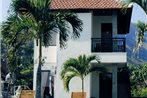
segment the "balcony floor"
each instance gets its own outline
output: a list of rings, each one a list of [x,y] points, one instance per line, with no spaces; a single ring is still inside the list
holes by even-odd
[[[127,61],[127,53],[125,52],[102,52],[104,53],[97,52],[93,52],[90,54],[98,56],[98,58],[99,58],[101,63],[126,63]]]

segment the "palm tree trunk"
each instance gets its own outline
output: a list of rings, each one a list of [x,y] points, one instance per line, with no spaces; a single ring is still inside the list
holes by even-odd
[[[41,62],[42,58],[42,39],[40,37],[39,42],[39,63],[37,71],[37,75],[36,88],[36,98],[41,98],[41,70],[42,60]]]
[[[82,92],[84,92],[84,79],[82,77]]]
[[[84,78],[82,76],[82,98],[84,98]]]

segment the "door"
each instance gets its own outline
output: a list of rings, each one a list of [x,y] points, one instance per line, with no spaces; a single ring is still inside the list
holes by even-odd
[[[112,52],[112,23],[102,23],[101,26],[101,38],[102,38],[101,42],[102,52]]]
[[[100,74],[100,98],[112,98],[112,74],[111,73],[108,73],[104,74]]]

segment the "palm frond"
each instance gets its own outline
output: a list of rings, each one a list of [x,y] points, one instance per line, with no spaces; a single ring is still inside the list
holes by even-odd
[[[82,21],[79,19],[78,19],[77,15],[71,12],[63,11],[59,12],[54,12],[52,13],[56,15],[53,15],[56,17],[56,21],[60,35],[60,47],[62,48],[66,46],[66,43],[70,38],[71,37],[75,39],[79,37],[80,35],[81,30],[82,32]]]
[[[100,59],[96,59],[98,58],[94,55],[90,55],[92,56],[89,56],[88,55],[87,60],[88,65],[91,61],[95,60],[99,61],[97,62],[100,63],[99,60]]]
[[[79,64],[77,60],[73,58],[71,58],[65,62],[63,66],[63,69],[72,68],[73,68],[78,71],[80,70]]]
[[[30,13],[34,12],[34,9],[32,5],[31,6],[32,2],[31,4],[30,0],[13,0],[11,5],[14,11],[14,12],[18,12],[22,14],[28,13],[32,12]]]
[[[144,41],[144,36],[146,31],[147,33],[147,24],[140,21],[138,21],[138,23],[136,25],[137,30],[136,35],[137,33],[137,39],[135,49],[134,47],[133,52],[137,51],[142,45]]]
[[[91,61],[96,59],[96,56],[91,56],[81,55],[76,58],[71,58],[64,63],[63,68],[60,75],[61,75],[61,79],[63,80],[64,86],[67,91],[69,90],[69,83],[72,78],[78,76],[76,77],[81,77],[79,78],[84,79],[85,76],[92,72],[104,72],[107,70],[102,66],[99,65],[101,64],[97,64],[95,65],[91,64]]]
[[[64,88],[68,93],[69,89],[69,84],[71,79],[77,75],[74,74],[72,74],[69,76],[64,77],[63,82]]]
[[[8,17],[7,21],[3,23],[2,28],[2,35],[5,42],[8,46],[12,46],[17,48],[16,49],[18,48],[20,44],[22,44],[28,40],[30,40],[34,37],[34,33],[31,32],[30,34],[30,31],[36,31],[34,30],[36,29],[32,28],[32,24],[35,24],[33,23],[35,22],[30,19],[28,19],[22,16],[14,15],[12,15]]]
[[[77,15],[71,12],[64,12],[66,13],[62,13],[66,16],[64,17],[67,22],[70,23],[71,27],[72,25],[73,34],[71,35],[75,38],[78,38],[80,35],[81,30],[82,32],[82,27],[83,23],[82,22],[77,16]]]
[[[72,78],[78,76],[80,77],[80,73],[79,75],[78,71],[71,67],[64,69],[61,71],[61,79],[63,80],[63,84],[66,91],[69,91],[69,83]]]
[[[78,19],[77,15],[70,12],[64,11],[61,12],[57,11],[51,12],[49,7],[51,0],[44,0],[42,3],[42,0],[13,0],[12,7],[13,7],[15,12],[19,12],[19,14],[21,14],[27,17],[27,18],[31,18],[30,17],[36,21],[38,29],[37,35],[38,39],[39,37],[43,39],[43,44],[48,47],[50,42],[49,42],[52,37],[51,34],[54,32],[58,32],[59,30],[60,36],[60,47],[62,48],[66,46],[66,43],[70,37],[71,36],[73,36],[73,38],[78,38],[80,35],[80,31],[82,31],[82,24],[81,20]],[[70,33],[69,26],[70,28],[69,24],[70,24],[73,30]]]
[[[60,37],[60,47],[62,48],[66,46],[66,43],[69,39],[70,33],[69,29],[68,24],[65,23],[65,21],[61,21],[56,25],[58,25]]]
[[[61,71],[61,79],[65,79],[63,78],[71,75],[71,74],[75,74],[75,75],[79,76],[79,72],[73,68],[71,66],[70,68],[64,69]]]

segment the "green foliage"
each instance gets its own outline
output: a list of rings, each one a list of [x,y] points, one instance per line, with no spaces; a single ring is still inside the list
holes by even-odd
[[[50,6],[50,4],[51,0],[43,0],[45,1],[39,0],[12,0],[11,9],[11,13],[8,18],[6,22],[3,23],[2,28],[2,34],[7,43],[11,45],[12,46],[9,52],[9,58],[11,58],[11,62],[9,62],[13,65],[15,62],[13,61],[17,61],[12,57],[15,56],[16,56],[14,52],[18,50],[16,49],[23,43],[34,38],[39,39],[39,66],[37,72],[37,89],[36,94],[38,98],[40,98],[41,94],[41,70],[42,50],[42,45],[47,46],[49,46],[53,36],[51,35],[56,35],[56,33],[59,33],[60,37],[60,46],[61,48],[65,47],[67,41],[71,38],[78,38],[80,35],[80,31],[82,31],[82,22],[77,16],[77,15],[71,12],[67,11],[51,11]],[[15,46],[14,44],[15,42]]]
[[[3,40],[2,41],[2,58],[3,60],[6,64],[8,68],[9,72],[11,72],[13,75],[13,79],[14,85],[27,85],[31,88],[32,88],[33,76],[33,43],[34,42],[30,41],[19,45],[15,51],[13,51],[14,49],[12,46],[6,43],[5,44]],[[22,81],[24,82],[21,82]]]
[[[147,88],[143,88],[141,91],[141,96],[143,97],[147,97]]]
[[[144,92],[146,92],[147,82],[147,72],[146,74],[147,70],[147,64],[141,64],[143,65],[134,66],[136,65],[131,65],[129,66],[130,72],[130,76],[131,88],[131,92],[132,96],[136,97],[140,97],[138,96],[143,97],[144,96]]]
[[[30,24],[27,25],[28,29],[32,28],[30,34],[33,30],[35,32],[34,36],[39,39],[42,39],[44,46],[49,46],[50,42],[52,38],[51,34],[60,32],[60,43],[61,47],[64,47],[70,36],[71,35],[73,35],[74,38],[78,38],[80,36],[80,32],[82,29],[82,24],[81,20],[78,19],[77,15],[71,12],[67,11],[51,11],[49,7],[50,3],[50,0],[46,0],[42,2],[41,0],[13,0],[12,6],[13,10],[14,13],[18,13],[15,15],[20,16],[21,20],[28,20]],[[72,34],[69,30],[69,28],[73,29],[72,32]],[[25,19],[22,19],[22,15],[24,17]]]
[[[133,51],[136,52],[134,51],[138,50],[138,48],[142,46],[142,45],[145,40],[144,36],[147,31],[147,23],[146,23],[139,21],[136,23],[137,33],[136,31],[137,35],[136,33],[137,37],[136,46]]]
[[[82,82],[83,80],[82,85],[82,92],[84,89],[83,85],[84,83],[83,79],[84,81],[84,79],[89,73],[94,72],[103,72],[107,70],[104,67],[100,66],[99,61],[96,57],[97,56],[91,56],[81,55],[77,58],[71,58],[64,63],[63,66],[61,73],[61,79],[63,80],[63,84],[66,91],[69,91],[69,84],[70,80],[74,77],[78,77],[81,78]],[[91,60],[92,62],[93,60],[97,60],[98,63],[96,64],[90,64]]]
[[[147,97],[147,88],[141,88],[139,89],[132,89],[131,92],[132,96],[137,97]]]
[[[33,82],[33,64],[31,65],[29,65],[19,69],[20,70],[15,72],[17,72],[16,76],[17,80],[16,81],[16,85],[25,85],[30,86],[28,87],[32,89],[33,85],[32,86]]]
[[[144,35],[147,30],[147,24],[139,21],[138,22],[136,25],[137,29],[137,37],[136,46],[133,51],[133,52],[137,52],[135,51],[139,49],[139,46],[140,48],[144,40]],[[124,10],[127,6],[128,7],[129,4],[134,3],[138,4],[144,11],[146,14],[147,16],[147,0],[124,0]]]

